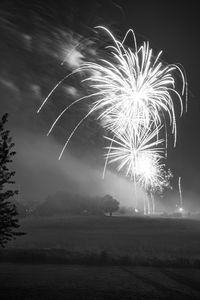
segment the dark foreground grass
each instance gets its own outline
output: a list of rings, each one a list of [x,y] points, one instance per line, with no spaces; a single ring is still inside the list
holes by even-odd
[[[1,300],[9,299],[10,300],[18,299],[22,300],[36,300],[51,299],[60,300],[64,299],[71,300],[91,300],[102,300],[153,299],[173,299],[177,300],[190,299],[199,299],[200,295],[200,269],[183,269],[169,268],[140,267],[120,266],[90,266],[53,264],[22,264],[0,263],[0,290]]]
[[[27,218],[22,221],[22,228],[27,234],[10,243],[7,248],[0,251],[0,299],[27,299],[31,300],[40,299],[94,300],[159,299],[200,299],[200,221],[196,220],[179,219],[108,217],[98,217],[78,216],[80,217],[52,218]]]
[[[27,232],[26,236],[20,237],[15,241],[6,249],[0,251],[0,262],[29,263],[50,264],[48,263],[63,264],[99,265],[110,266],[114,265],[125,266],[151,266],[164,267],[168,266],[173,267],[196,268],[200,268],[200,221],[196,220],[182,219],[149,218],[119,217],[99,217],[77,216],[71,217],[70,216],[63,218],[31,218],[23,220],[22,225],[22,229]]]
[[[21,229],[28,234],[19,238],[15,241],[8,244],[8,249],[19,249],[30,250],[30,252],[24,250],[24,255],[30,255],[31,251],[34,251],[36,256],[39,256],[37,249],[44,249],[47,251],[40,255],[51,256],[55,255],[60,256],[64,255],[66,260],[67,255],[72,257],[73,252],[77,260],[79,256],[81,260],[87,260],[87,256],[96,261],[102,259],[110,261],[110,259],[125,260],[129,258],[135,260],[141,256],[143,260],[147,258],[158,259],[161,261],[167,259],[173,260],[180,259],[185,259],[185,261],[196,262],[200,259],[200,220],[152,218],[116,217],[97,217],[79,216],[71,217],[70,216],[59,218],[31,218],[23,219]]]
[[[200,268],[200,259],[196,258],[186,257],[172,257],[166,256],[160,257],[145,255],[147,256],[142,255],[132,256],[124,255],[114,256],[106,251],[96,252],[72,252],[65,249],[10,249],[0,250],[0,262],[8,262],[26,264],[67,264],[74,265],[97,266],[140,266],[163,267],[188,268]]]

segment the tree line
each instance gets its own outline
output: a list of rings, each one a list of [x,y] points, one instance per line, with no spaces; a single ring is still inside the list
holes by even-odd
[[[92,197],[75,194],[71,194],[70,192],[58,192],[53,195],[47,197],[45,201],[36,207],[36,208],[33,212],[34,215],[44,216],[63,215],[71,214],[71,215],[75,214],[90,215],[102,215],[108,213],[111,217],[113,213],[119,209],[119,202],[110,195],[106,195],[102,197]]]

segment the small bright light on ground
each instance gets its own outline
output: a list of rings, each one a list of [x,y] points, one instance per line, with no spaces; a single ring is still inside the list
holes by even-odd
[[[139,211],[136,207],[134,210],[137,214]]]
[[[183,212],[184,210],[181,206],[179,209],[179,212]]]

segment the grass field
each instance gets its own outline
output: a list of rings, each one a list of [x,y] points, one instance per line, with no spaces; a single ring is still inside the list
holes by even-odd
[[[200,299],[200,221],[196,220],[183,219],[151,218],[117,217],[67,216],[69,217],[39,218],[28,218],[21,221],[22,228],[27,234],[10,243],[6,249],[0,251],[0,271],[1,299],[116,299]]]
[[[147,299],[172,299],[176,300],[195,299],[199,299],[200,291],[200,270],[196,269],[183,269],[169,268],[138,267],[102,266],[83,266],[47,264],[46,265],[38,264],[17,264],[2,263],[0,266],[0,274],[2,287],[0,293],[1,299],[18,300],[41,300],[45,299],[88,300],[105,300],[110,299],[114,300]]]
[[[76,217],[50,218],[33,218],[21,220],[22,225],[21,229],[27,233],[25,236],[20,237],[15,241],[9,244],[9,248],[40,249],[49,248],[66,249],[70,251],[87,252],[98,252],[105,251],[113,255],[146,256],[150,256],[163,258],[182,257],[200,258],[200,221],[196,220],[182,219],[149,218],[117,217],[98,217],[74,216]]]

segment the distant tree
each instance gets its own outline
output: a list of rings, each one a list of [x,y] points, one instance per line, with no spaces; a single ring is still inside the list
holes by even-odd
[[[101,215],[103,214],[102,209],[102,198],[100,197],[93,197],[76,194],[66,191],[59,191],[54,194],[47,197],[44,202],[38,205],[33,212],[34,215],[46,216],[61,215],[79,215],[83,214],[96,215]]]
[[[119,208],[119,204],[121,204],[110,195],[105,195],[107,196],[104,196],[102,200],[103,200],[103,210],[105,213],[109,213],[110,216],[112,216],[113,212],[117,211]]]
[[[4,247],[7,242],[13,239],[18,235],[22,235],[24,233],[16,232],[15,229],[19,227],[17,215],[17,210],[15,205],[7,200],[12,197],[19,192],[16,190],[9,189],[9,185],[15,183],[11,178],[15,175],[15,171],[9,171],[8,164],[12,162],[12,158],[15,154],[15,151],[13,151],[14,144],[10,135],[10,131],[4,128],[6,121],[7,123],[8,114],[4,114],[0,122],[0,247]]]

